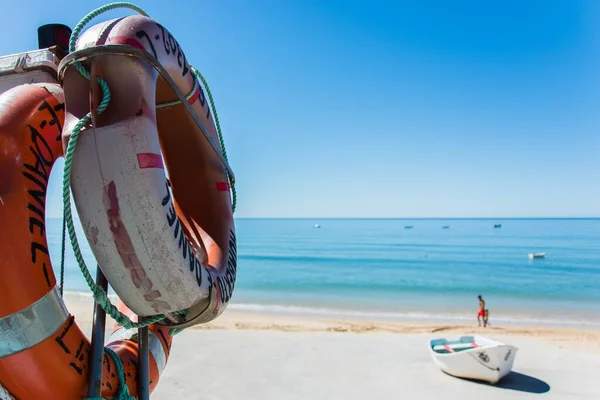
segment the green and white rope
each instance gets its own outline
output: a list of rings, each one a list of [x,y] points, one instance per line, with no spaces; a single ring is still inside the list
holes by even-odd
[[[207,93],[212,110],[217,130],[218,137],[223,156],[226,161],[229,162],[228,159],[219,121],[216,109],[210,89],[207,82],[201,73],[194,67],[190,66],[191,69],[194,75],[201,80],[206,89],[206,93]],[[235,187],[235,182],[232,181],[231,176],[227,172],[228,180],[229,180],[232,193],[232,212],[234,213],[236,208],[237,198]]]

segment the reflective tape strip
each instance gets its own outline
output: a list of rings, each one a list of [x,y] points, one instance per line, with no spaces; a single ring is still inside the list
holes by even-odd
[[[0,319],[0,358],[9,356],[30,348],[52,336],[68,318],[69,314],[55,286],[53,289],[37,301],[24,309]]]
[[[166,355],[163,347],[160,340],[157,335],[153,332],[149,330],[149,339],[148,346],[150,352],[153,356],[156,362],[159,373],[161,375],[166,366]]]
[[[162,375],[167,363],[165,351],[160,340],[156,334],[149,330],[148,333],[148,345],[149,351],[152,355],[157,365],[159,375]],[[128,329],[121,328],[110,335],[110,341],[123,340],[133,340],[139,343],[137,338],[138,330],[134,328]]]
[[[3,387],[1,383],[0,385],[0,400],[15,400],[15,398],[11,396],[11,395],[8,391],[8,390]]]

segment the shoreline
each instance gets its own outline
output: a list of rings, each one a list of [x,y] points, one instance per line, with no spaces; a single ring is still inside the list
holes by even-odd
[[[415,324],[425,324],[430,323],[467,325],[476,322],[476,311],[470,309],[455,308],[450,310],[435,310],[431,308],[423,307],[416,309],[407,307],[400,309],[389,310],[324,307],[318,308],[305,305],[292,305],[249,303],[231,303],[227,309],[241,313],[308,318],[343,319],[363,321],[375,320],[386,323],[393,322],[399,322]],[[490,324],[516,327],[524,325],[532,325],[548,327],[562,327],[600,329],[600,318],[594,319],[584,319],[591,313],[548,309],[541,310],[535,309],[527,313],[508,308],[491,310]]]
[[[361,309],[326,307],[313,307],[309,305],[289,305],[265,303],[234,303],[229,304],[225,312],[227,314],[260,316],[264,319],[281,319],[327,321],[343,321],[361,324],[427,326],[448,326],[477,327],[476,311],[459,309],[441,310],[435,312],[429,308],[423,307],[418,309],[406,308],[393,310]],[[585,330],[600,330],[600,314],[595,318],[588,318],[583,321],[583,316],[590,317],[589,313],[547,309],[525,313],[510,309],[492,309],[489,322],[492,327],[501,327],[505,329],[519,329],[525,327],[532,327],[550,329]],[[91,311],[93,303],[92,293],[65,291],[65,303],[87,305]],[[114,305],[119,301],[116,294],[112,293],[108,295]]]
[[[587,327],[544,326],[528,324],[514,325],[504,325],[492,324],[485,328],[477,326],[474,318],[474,323],[452,323],[435,321],[415,322],[339,317],[297,316],[232,310],[228,308],[216,320],[185,329],[192,332],[211,331],[268,331],[298,333],[338,333],[354,335],[375,334],[426,334],[432,337],[455,337],[472,334],[483,336],[516,336],[533,338],[571,348],[585,349],[600,353],[600,329]],[[67,295],[65,301],[70,313],[74,315],[79,326],[85,331],[89,333],[91,329],[93,310],[92,301],[77,301]],[[107,329],[111,331],[115,323],[108,316],[107,321]]]
[[[580,327],[542,327],[535,325],[503,326],[494,325],[483,328],[473,324],[449,324],[431,322],[419,323],[412,323],[400,321],[362,320],[338,318],[298,317],[226,310],[218,318],[208,323],[191,327],[192,330],[267,330],[293,332],[342,332],[358,334],[371,333],[420,334],[430,333],[442,336],[446,334],[456,335],[461,334],[516,336],[527,336],[558,340],[565,339],[573,340],[578,339],[596,343],[597,349],[600,350],[600,329]]]

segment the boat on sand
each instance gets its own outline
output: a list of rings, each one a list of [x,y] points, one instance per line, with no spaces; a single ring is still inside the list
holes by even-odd
[[[450,341],[444,338],[433,339],[429,341],[429,350],[435,364],[439,366],[445,373],[456,377],[484,381],[494,385],[507,375],[512,369],[515,357],[518,350],[516,347],[479,336],[463,336],[456,340]]]

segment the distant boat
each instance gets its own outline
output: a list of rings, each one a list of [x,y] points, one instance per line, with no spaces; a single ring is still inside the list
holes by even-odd
[[[411,229],[414,227],[412,225],[408,225],[403,228],[407,229]]]
[[[319,229],[322,227],[318,224],[315,224],[314,227],[315,229]]]
[[[462,336],[458,340],[450,341],[442,338],[429,340],[429,350],[434,362],[445,372],[450,375],[461,378],[480,380],[495,384],[508,374],[512,369],[515,357],[518,350],[516,347],[478,336]]]
[[[501,228],[502,226],[502,224],[496,224],[495,223],[494,228]]]
[[[544,258],[545,258],[546,254],[545,252],[542,252],[538,253],[529,253],[528,255],[529,259]]]
[[[442,229],[449,229],[449,226],[443,226]]]

